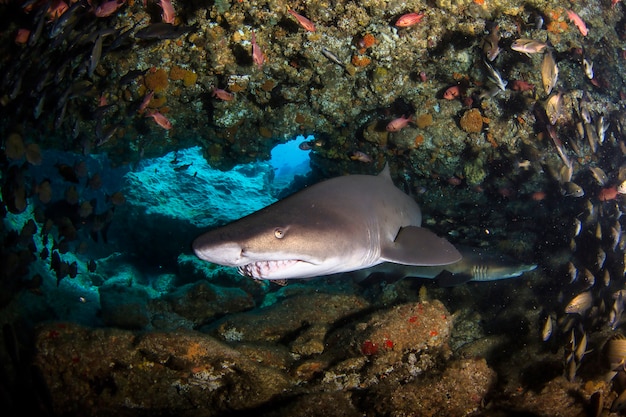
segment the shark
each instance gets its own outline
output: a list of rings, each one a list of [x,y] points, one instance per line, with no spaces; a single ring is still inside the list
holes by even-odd
[[[521,262],[509,256],[487,248],[482,248],[463,245],[455,245],[462,255],[462,259],[452,264],[435,266],[420,266],[402,265],[385,262],[373,267],[343,274],[357,282],[368,282],[373,275],[384,274],[386,280],[398,280],[409,277],[435,279],[439,286],[444,287],[456,286],[469,282],[483,282],[501,280],[518,277],[537,268],[537,264]]]
[[[192,243],[193,250],[200,259],[216,264],[237,268],[240,274],[256,279],[277,280],[317,277],[359,270],[385,263],[419,266],[448,265],[459,261],[463,256],[450,242],[421,226],[422,214],[418,203],[393,184],[388,164],[378,175],[347,175],[325,180],[231,223],[200,235]]]

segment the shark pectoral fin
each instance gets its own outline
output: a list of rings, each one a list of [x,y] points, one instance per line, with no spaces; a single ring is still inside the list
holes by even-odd
[[[461,253],[450,243],[427,229],[415,226],[408,226],[400,229],[393,243],[381,249],[381,257],[386,261],[408,265],[428,266],[445,265],[457,262],[462,258]]]
[[[473,278],[471,274],[465,273],[453,273],[449,271],[445,270],[435,277],[435,280],[440,287],[451,287],[460,285],[464,284],[468,282]]]

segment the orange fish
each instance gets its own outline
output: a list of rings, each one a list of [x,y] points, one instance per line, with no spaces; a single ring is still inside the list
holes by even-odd
[[[125,2],[125,0],[119,2],[116,0],[109,0],[111,1],[106,1],[102,3],[95,9],[94,14],[97,17],[107,17],[111,15],[119,9]]]
[[[398,27],[407,27],[412,26],[418,23],[423,19],[424,15],[424,13],[410,13],[400,16],[396,21],[395,26]]]
[[[403,116],[401,117],[393,120],[387,124],[386,129],[389,132],[397,132],[399,131],[408,125],[412,120],[412,116],[411,116],[407,118]]]
[[[21,28],[19,30],[18,28],[16,35],[14,39],[14,42],[18,44],[26,44],[29,38],[31,33],[29,29]]]
[[[171,0],[160,0],[159,4],[164,12],[161,15],[163,23],[174,24],[175,18],[176,17],[175,10],[171,2]]]
[[[459,86],[455,85],[456,86],[452,86],[447,89],[446,90],[443,95],[443,98],[447,100],[453,100],[461,96],[461,90]]]
[[[313,32],[317,31],[316,30],[315,25],[310,20],[303,16],[297,13],[290,9],[288,11],[291,15],[295,17],[299,24],[308,31]]]
[[[607,201],[614,200],[618,195],[617,187],[614,186],[601,189],[598,195],[598,199],[601,201],[605,202]]]
[[[567,16],[570,21],[578,28],[580,32],[583,36],[587,36],[588,32],[588,28],[587,28],[585,23],[580,16],[575,13],[574,11],[570,10],[567,11]]]
[[[151,91],[143,98],[142,102],[139,107],[138,111],[140,114],[144,112],[147,107],[154,96],[154,91]]]
[[[532,91],[535,87],[534,85],[522,80],[513,80],[510,82],[510,86],[513,91]]]
[[[225,101],[231,101],[235,98],[234,94],[222,89],[216,88],[214,88],[211,95]]]
[[[258,45],[256,41],[256,38],[254,30],[252,33],[251,43],[252,45],[252,55],[254,63],[256,64],[260,70],[265,60],[265,57],[261,49]]]
[[[172,124],[168,118],[159,112],[158,111],[154,111],[146,116],[147,117],[152,117],[155,122],[160,126],[166,130],[170,130],[172,128]]]
[[[47,13],[51,20],[57,19],[58,18],[69,9],[69,6],[64,1],[60,0],[53,0],[51,4],[50,4],[48,8]]]

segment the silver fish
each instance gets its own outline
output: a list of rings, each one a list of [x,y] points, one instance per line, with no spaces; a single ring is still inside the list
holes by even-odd
[[[601,145],[604,142],[609,125],[606,121],[604,117],[604,115],[600,115],[596,120],[596,131],[598,139],[598,141]]]
[[[554,55],[551,49],[547,49],[544,55],[541,67],[542,83],[546,94],[550,94],[557,83],[559,70],[556,62],[554,58]]]
[[[345,64],[333,53],[326,48],[322,48],[321,51],[323,55],[331,61],[337,64],[343,68]]]
[[[581,362],[584,356],[587,351],[587,337],[586,332],[582,331],[582,335],[576,347],[574,352],[575,356],[575,360],[579,363]]]
[[[575,183],[570,181],[571,182],[567,182],[562,185],[562,194],[567,197],[581,197],[585,195],[583,188],[579,185]]]
[[[598,259],[596,260],[598,269],[602,269],[604,266],[605,261],[606,259],[606,255],[605,251],[601,248],[598,248],[598,252],[596,258]]]
[[[578,368],[576,361],[572,360],[570,360],[570,361],[566,363],[565,374],[565,376],[569,382],[574,382],[576,376],[576,372]]]
[[[498,71],[490,65],[487,61],[483,61],[487,69],[489,74],[488,78],[496,85],[499,90],[504,91],[508,82],[502,78],[502,77]]]
[[[552,316],[548,315],[544,324],[542,331],[542,339],[544,342],[548,341],[553,331],[553,327]]]
[[[586,58],[583,58],[582,63],[583,68],[584,72],[588,79],[592,80],[594,77],[593,64],[594,63]]]
[[[589,102],[589,100],[586,95],[584,95],[582,100],[580,101],[579,110],[580,115],[584,122],[589,124],[592,123],[592,119],[588,108]]]
[[[582,223],[580,219],[576,218],[574,218],[574,227],[573,231],[574,233],[574,237],[577,237],[580,233],[582,229]]]
[[[616,222],[616,226],[612,226],[610,230],[610,237],[611,241],[610,245],[613,252],[615,252],[620,242],[622,234],[621,230],[621,226],[617,220]]]
[[[592,153],[596,153],[597,147],[600,142],[596,130],[591,123],[586,123],[585,121],[584,125],[585,133],[585,137],[586,135]]]
[[[556,130],[553,125],[548,124],[545,128],[556,149],[559,156],[565,165],[569,166],[573,165],[569,158],[561,140],[559,138],[557,134]]]
[[[566,165],[564,164],[559,171],[559,182],[564,183],[564,182],[568,182],[572,180],[573,172],[573,166],[571,165]]]
[[[569,302],[565,308],[565,313],[570,314],[576,314],[583,315],[586,311],[590,309],[593,303],[593,297],[589,290],[581,293],[576,296]]]
[[[530,57],[530,54],[539,53],[545,49],[547,45],[546,43],[530,39],[521,38],[514,41],[511,45],[511,49],[517,52],[523,53]]]
[[[89,61],[88,74],[91,77],[99,62],[102,55],[103,36],[101,35],[97,37],[92,50]]]
[[[553,125],[555,125],[559,116],[561,112],[562,104],[562,95],[559,91],[558,93],[554,93],[550,95],[546,101],[545,106],[546,115],[548,116],[549,122]]]
[[[595,277],[592,272],[587,269],[588,268],[583,268],[582,280],[584,284],[584,290],[587,290],[592,287],[595,283]]]
[[[568,273],[567,271],[569,278],[570,276],[570,280],[569,282],[570,284],[576,282],[576,281],[578,277],[578,271],[574,264],[570,261],[569,263],[568,261],[568,268],[567,266]]]
[[[612,330],[616,329],[620,323],[624,308],[623,296],[621,291],[617,291],[618,296],[614,301],[612,305],[611,309],[609,313],[609,323]]]
[[[488,35],[483,38],[482,48],[486,58],[490,61],[494,61],[497,57],[501,51],[498,44],[500,39],[499,29],[497,25],[495,25]]]
[[[600,186],[606,186],[606,185],[608,181],[608,177],[606,173],[600,167],[594,166],[590,166],[589,169],[596,180]]]

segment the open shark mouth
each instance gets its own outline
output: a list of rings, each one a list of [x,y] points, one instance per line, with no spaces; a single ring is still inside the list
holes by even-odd
[[[272,274],[290,267],[302,261],[296,260],[272,260],[268,261],[259,261],[238,267],[238,271],[241,275],[257,279],[272,279],[269,278]]]

